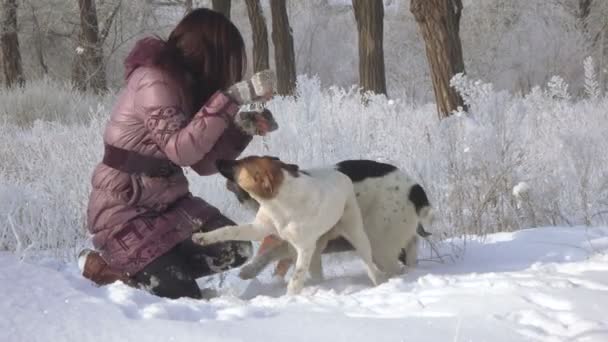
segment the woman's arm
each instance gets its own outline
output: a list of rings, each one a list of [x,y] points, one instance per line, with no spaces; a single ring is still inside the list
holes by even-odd
[[[246,148],[252,139],[252,136],[243,132],[232,123],[224,132],[213,147],[211,151],[206,154],[201,160],[191,166],[194,171],[201,175],[209,175],[217,173],[215,162],[220,159],[225,159],[232,160],[237,158]]]
[[[135,103],[136,109],[143,114],[144,123],[152,139],[169,159],[176,164],[182,166],[190,166],[200,161],[209,153],[231,123],[240,106],[224,94],[220,92],[215,93],[189,121],[183,110],[180,101],[180,96],[177,90],[171,88],[167,82],[157,78],[145,76],[140,82],[135,95]]]

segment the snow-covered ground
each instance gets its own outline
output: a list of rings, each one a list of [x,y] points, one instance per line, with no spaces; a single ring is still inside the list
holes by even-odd
[[[608,341],[608,228],[569,228],[549,227],[489,235],[483,239],[472,237],[467,240],[463,259],[441,263],[428,259],[428,250],[421,251],[419,268],[375,288],[370,285],[359,260],[344,255],[327,259],[329,278],[321,284],[309,284],[302,295],[291,297],[284,296],[285,286],[266,275],[255,281],[240,281],[230,275],[221,296],[210,301],[162,299],[118,283],[98,289],[77,274],[76,264],[49,260],[42,262],[20,261],[11,253],[0,254],[0,341],[336,341]],[[463,241],[452,241],[451,245],[463,247]]]

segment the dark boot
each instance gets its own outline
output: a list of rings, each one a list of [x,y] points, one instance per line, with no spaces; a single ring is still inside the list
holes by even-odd
[[[78,265],[83,276],[98,285],[101,286],[110,284],[116,281],[121,281],[130,286],[134,286],[133,280],[125,274],[114,270],[104,261],[99,252],[89,249],[85,249],[80,252],[78,259]]]

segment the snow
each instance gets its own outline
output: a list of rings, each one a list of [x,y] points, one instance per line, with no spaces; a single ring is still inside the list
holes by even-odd
[[[377,287],[371,285],[359,260],[347,254],[326,258],[328,278],[320,284],[308,284],[301,296],[285,297],[285,284],[264,274],[258,280],[242,281],[229,274],[219,297],[208,302],[188,299],[168,300],[117,283],[99,288],[79,276],[76,261],[66,263],[58,259],[30,260],[21,261],[12,253],[0,253],[0,293],[4,294],[0,306],[0,341],[190,341],[195,340],[216,341],[326,341],[574,341],[608,341],[608,228],[564,227],[547,227],[455,240],[447,241],[441,245],[444,252],[456,247],[466,249],[463,258],[441,263],[429,260],[426,246],[420,253],[421,260],[418,268]]]
[[[514,187],[512,192],[515,197],[519,199],[520,198],[530,190],[530,186],[525,182],[520,182]]]

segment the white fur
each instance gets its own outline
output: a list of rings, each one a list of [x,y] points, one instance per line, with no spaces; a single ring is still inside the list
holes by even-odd
[[[369,277],[375,285],[384,282],[385,276],[372,261],[372,253],[370,243],[366,234],[352,183],[347,176],[333,169],[308,170],[305,174],[294,177],[283,170],[284,180],[273,199],[261,198],[252,193],[249,194],[260,204],[255,220],[250,224],[224,227],[207,233],[198,233],[193,236],[193,240],[199,243],[208,244],[229,240],[260,240],[269,235],[273,234],[290,243],[297,255],[295,269],[288,285],[288,294],[296,294],[300,292],[312,261],[318,257],[317,242],[327,240],[326,236],[342,236],[351,243],[366,265]]]
[[[391,276],[402,272],[402,266],[398,258],[404,248],[406,252],[406,265],[412,269],[416,264],[418,243],[417,228],[419,223],[428,227],[432,218],[432,210],[429,206],[422,209],[420,215],[416,214],[415,206],[409,199],[410,190],[415,183],[404,171],[396,170],[382,177],[370,178],[354,183],[354,188],[361,213],[364,227],[372,249],[373,260],[382,271]],[[257,255],[247,264],[242,267],[239,276],[244,279],[249,279],[255,277],[272,261],[289,257],[294,255],[294,251],[282,246],[269,247],[267,251]],[[314,257],[310,270],[312,277],[318,280],[322,279],[322,268],[320,254]],[[335,237],[330,233],[318,242],[317,251],[323,251],[325,243]],[[244,204],[249,208],[255,207],[255,203],[247,200]]]

